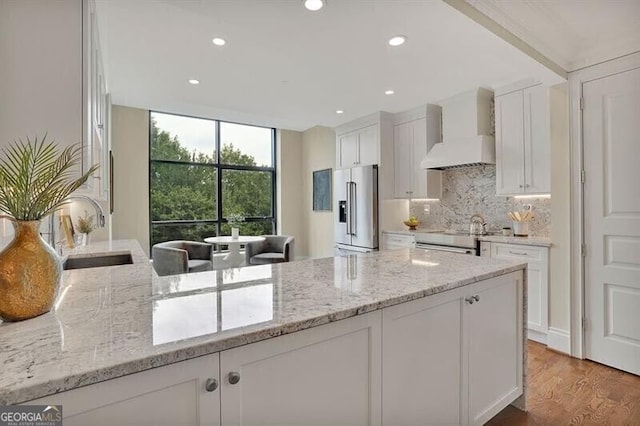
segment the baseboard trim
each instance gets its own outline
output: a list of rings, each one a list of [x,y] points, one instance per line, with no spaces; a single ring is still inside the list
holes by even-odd
[[[536,330],[528,329],[527,332],[527,338],[534,341],[542,344],[547,345],[547,334],[544,333]]]
[[[547,345],[549,348],[566,354],[570,354],[571,350],[571,342],[570,335],[567,331],[552,327],[549,327],[547,337]]]

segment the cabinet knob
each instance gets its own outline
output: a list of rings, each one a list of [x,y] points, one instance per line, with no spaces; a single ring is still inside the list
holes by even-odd
[[[530,184],[526,184],[525,187],[529,188],[530,186]]]
[[[228,376],[228,380],[231,385],[233,385],[237,384],[240,380],[240,374],[237,372],[230,372]]]
[[[207,392],[211,392],[215,391],[218,387],[218,382],[217,380],[213,378],[208,378],[205,384],[205,388]]]
[[[470,304],[473,304],[475,302],[479,302],[480,298],[479,299],[479,295],[475,295],[465,299],[466,302]]]
[[[525,187],[521,184],[518,186],[521,188]]]

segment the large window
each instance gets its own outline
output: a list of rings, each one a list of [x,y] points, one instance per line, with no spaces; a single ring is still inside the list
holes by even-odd
[[[154,112],[150,112],[150,203],[151,245],[164,241],[181,239],[199,241],[209,236],[230,235],[230,227],[225,219],[231,214],[241,214],[246,218],[239,231],[244,235],[272,234],[275,230],[275,135],[274,129]]]

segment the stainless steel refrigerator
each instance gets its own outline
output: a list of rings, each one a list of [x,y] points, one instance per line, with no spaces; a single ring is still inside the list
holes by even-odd
[[[357,252],[364,252],[377,250],[378,246],[378,169],[376,165],[335,170],[333,179],[335,216],[334,221],[334,230],[337,254],[343,254],[350,251]]]

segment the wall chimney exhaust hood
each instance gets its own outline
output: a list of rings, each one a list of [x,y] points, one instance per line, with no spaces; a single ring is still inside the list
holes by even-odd
[[[495,164],[495,144],[493,126],[491,115],[493,92],[482,88],[478,88],[440,102],[442,109],[442,122],[443,142],[435,144],[421,162],[421,167],[427,169],[443,169],[456,168],[484,164]]]

